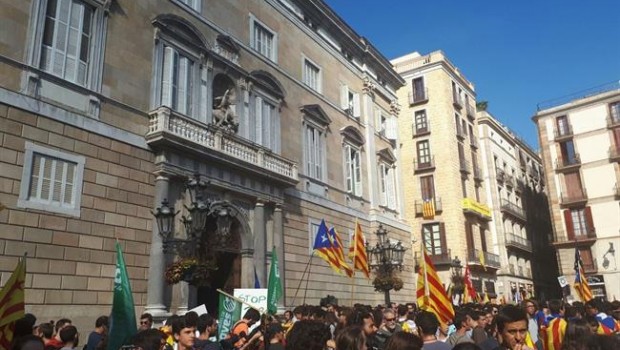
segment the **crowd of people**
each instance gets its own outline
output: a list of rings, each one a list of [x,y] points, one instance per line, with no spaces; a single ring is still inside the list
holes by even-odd
[[[451,324],[441,324],[434,313],[418,309],[414,303],[372,307],[358,304],[350,308],[331,304],[316,306],[302,305],[278,315],[261,314],[251,307],[221,340],[217,340],[218,322],[212,315],[189,312],[182,316],[170,316],[162,327],[154,327],[152,315],[146,313],[141,315],[137,334],[121,349],[128,350],[343,350],[574,350],[620,350],[620,301],[606,302],[595,299],[584,304],[578,302],[568,305],[559,300],[551,300],[540,306],[535,300],[526,299],[520,305],[468,304],[456,308]],[[69,319],[64,318],[57,321],[37,324],[35,316],[28,314],[15,325],[13,350],[103,350],[107,348],[108,316],[98,317],[84,345],[80,343],[79,332]]]

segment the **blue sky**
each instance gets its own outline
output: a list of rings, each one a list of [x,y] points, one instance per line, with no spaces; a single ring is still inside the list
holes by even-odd
[[[535,125],[531,120],[536,111],[537,103],[560,97],[620,79],[620,0],[440,0],[325,0],[350,25],[361,35],[368,38],[389,60],[415,50],[423,54],[441,49],[476,87],[477,99],[489,101],[489,111],[537,149],[538,141]]]

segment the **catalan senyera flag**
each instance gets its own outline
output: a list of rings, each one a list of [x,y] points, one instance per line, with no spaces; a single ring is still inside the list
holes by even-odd
[[[475,302],[479,301],[478,300],[478,296],[474,286],[471,279],[471,275],[470,270],[468,265],[466,264],[465,268],[464,277],[464,282],[465,288],[464,292],[465,294],[464,299],[464,303]]]
[[[435,206],[434,199],[427,199],[423,201],[422,209],[423,219],[430,220],[434,219],[435,215]]]
[[[545,350],[560,350],[564,339],[567,323],[562,317],[556,317],[550,321],[545,331]]]
[[[0,292],[0,348],[6,349],[10,349],[13,338],[14,324],[16,320],[23,318],[25,313],[24,302],[25,298],[24,293],[24,288],[26,268],[26,258],[22,257],[19,261],[13,273]]]
[[[575,278],[574,286],[579,295],[583,302],[586,302],[594,298],[593,297],[592,292],[590,288],[584,273],[583,265],[578,248],[575,248],[575,260],[574,267],[576,275]]]
[[[454,316],[454,311],[452,303],[447,294],[431,260],[425,249],[423,249],[423,260],[419,271],[418,282],[418,289],[416,294],[419,298],[421,296],[426,299],[423,302],[425,310],[435,313],[439,320],[443,324],[447,324],[453,320]]]
[[[481,250],[479,252],[479,259],[480,263],[485,271],[487,270],[486,265],[485,257],[484,252],[485,251]]]
[[[313,248],[315,253],[321,258],[326,261],[331,268],[337,273],[341,273],[341,269],[339,263],[335,250],[333,248],[329,235],[328,229],[326,225],[324,219],[319,226],[315,240]]]
[[[349,249],[349,257],[353,263],[353,270],[359,270],[365,275],[367,279],[370,279],[370,273],[367,254],[366,252],[365,241],[361,228],[361,225],[356,220],[356,226],[355,230]]]
[[[342,242],[338,233],[333,226],[329,231],[329,237],[339,265],[341,270],[349,277],[353,277],[353,269],[346,263],[344,253]]]

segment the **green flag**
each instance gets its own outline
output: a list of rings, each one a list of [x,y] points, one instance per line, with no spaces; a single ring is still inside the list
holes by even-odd
[[[219,298],[219,305],[218,340],[225,339],[227,335],[231,332],[234,325],[241,317],[241,304],[234,299],[224,294],[220,293]]]
[[[109,322],[110,326],[108,336],[108,341],[107,350],[117,350],[123,345],[128,343],[131,337],[137,333],[137,327],[135,315],[134,303],[128,276],[124,260],[119,242],[116,242],[117,257],[116,270],[114,282],[113,299],[112,311]]]
[[[279,265],[275,247],[272,250],[272,258],[269,277],[268,284],[268,293],[267,298],[268,308],[268,312],[273,315],[277,314],[277,305],[279,301],[283,294],[281,278],[280,279]]]

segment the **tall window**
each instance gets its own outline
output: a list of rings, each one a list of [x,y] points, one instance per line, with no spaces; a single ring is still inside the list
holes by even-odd
[[[420,166],[427,166],[431,165],[431,158],[429,141],[428,140],[424,140],[424,141],[417,142],[417,154],[418,162]]]
[[[380,176],[381,205],[385,206],[392,209],[396,209],[396,197],[395,174],[395,170],[393,166],[389,164],[381,162],[379,166]]]
[[[443,237],[443,224],[437,223],[431,224],[424,224],[422,227],[422,236],[425,247],[428,252],[432,255],[443,255],[447,252],[445,248],[445,240]]]
[[[610,115],[611,118],[613,122],[620,122],[620,102],[614,102],[609,105]]]
[[[560,143],[560,148],[562,157],[562,161],[563,165],[567,165],[576,164],[577,162],[577,158],[575,150],[573,141],[572,140],[568,140]]]
[[[340,100],[341,108],[349,115],[356,118],[360,117],[360,97],[359,93],[353,92],[355,91],[350,90],[348,86],[343,84],[341,85]]]
[[[250,139],[255,142],[268,148],[275,152],[280,152],[280,117],[274,101],[272,101],[261,95],[256,95],[254,99],[254,124],[250,123]]]
[[[322,91],[321,90],[321,72],[320,68],[308,60],[304,58],[303,67],[303,81],[305,85],[318,92]]]
[[[577,236],[587,235],[587,226],[586,222],[585,209],[581,208],[582,209],[571,209],[571,216],[573,227],[573,231],[576,237]]]
[[[87,85],[89,65],[89,58],[93,16],[93,9],[79,0],[48,0],[42,44],[40,65],[41,69],[71,82],[81,85]]]
[[[161,105],[167,106],[175,110],[180,113],[188,115],[192,115],[192,95],[193,87],[192,80],[194,63],[190,58],[184,55],[174,48],[170,46],[164,46],[163,66],[161,82]]]
[[[259,53],[272,61],[277,62],[277,51],[276,47],[277,43],[277,38],[275,33],[262,24],[252,17],[250,18],[252,19],[251,26],[252,31],[251,34],[251,47]]]
[[[588,206],[581,208],[573,208],[564,210],[564,216],[568,239],[577,239],[581,237],[587,237],[589,232],[593,232],[594,228],[591,210],[592,209]]]
[[[570,131],[567,116],[563,115],[565,116],[560,116],[556,118],[556,120],[557,132],[559,136],[568,135]]]
[[[412,83],[413,95],[413,102],[417,102],[422,101],[427,99],[426,94],[425,86],[424,85],[424,81],[422,77],[417,78],[413,79]]]
[[[361,162],[360,151],[356,147],[346,144],[344,147],[345,171],[346,188],[347,192],[351,193],[356,196],[362,196],[362,181]]]
[[[428,122],[425,109],[420,111],[416,111],[414,117],[415,121],[415,134],[423,133],[428,131]]]
[[[324,152],[323,152],[325,140],[324,139],[324,131],[311,124],[305,124],[305,143],[306,165],[305,169],[308,176],[318,180],[323,180],[323,174]]]
[[[422,200],[426,201],[429,200],[434,200],[435,198],[434,185],[434,179],[432,175],[428,176],[426,176],[420,177],[421,192],[422,196]]]

